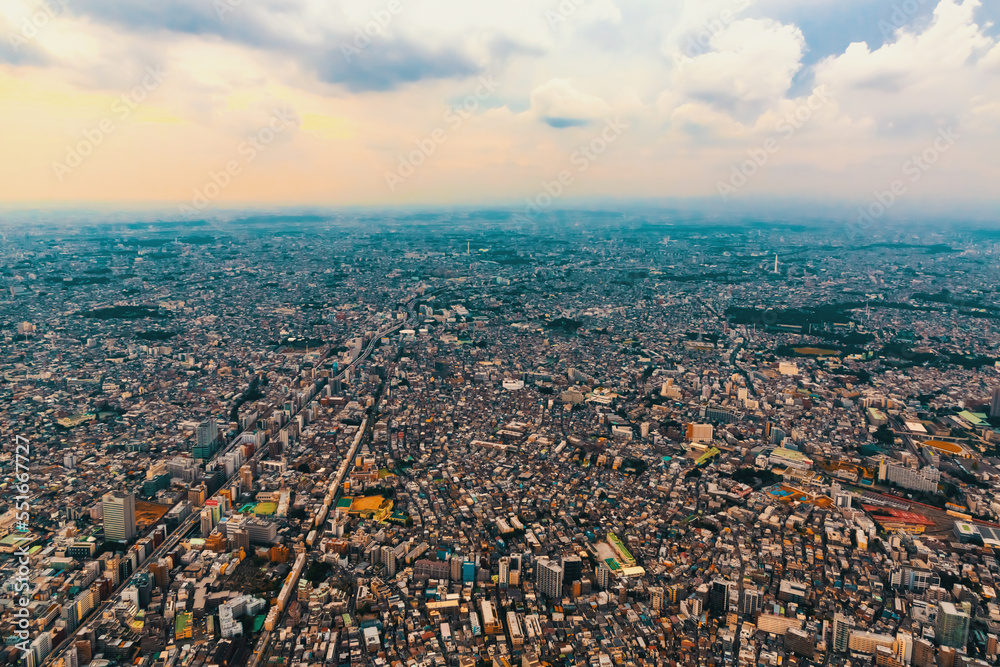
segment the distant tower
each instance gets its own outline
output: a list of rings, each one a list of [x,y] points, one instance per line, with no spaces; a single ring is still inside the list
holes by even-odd
[[[471,254],[471,241],[467,241],[467,254]]]
[[[990,417],[1000,417],[1000,387],[995,387],[992,393],[991,404]]]
[[[775,256],[774,273],[778,273],[778,256],[776,252]]]

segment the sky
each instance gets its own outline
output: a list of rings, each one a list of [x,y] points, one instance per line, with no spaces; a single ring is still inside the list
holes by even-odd
[[[963,205],[996,211],[1000,127],[1000,3],[971,0],[226,0],[0,0],[0,206],[159,204],[192,215],[220,207],[269,205],[368,206],[512,204],[540,209],[595,198],[631,201],[704,198],[729,207],[759,198],[845,202],[878,218],[898,207]]]

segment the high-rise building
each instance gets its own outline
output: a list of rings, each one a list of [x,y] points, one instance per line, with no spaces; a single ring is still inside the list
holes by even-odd
[[[520,585],[521,565],[521,554],[515,554],[510,557],[508,585],[516,587]]]
[[[201,423],[197,428],[196,433],[198,446],[206,447],[211,445],[218,439],[218,429],[217,422],[212,418]]]
[[[454,582],[458,582],[462,580],[462,569],[464,561],[464,557],[460,555],[452,555],[450,559],[450,579]]]
[[[505,588],[509,585],[510,563],[510,558],[505,556],[499,559],[499,574],[498,583],[501,588]]]
[[[832,645],[833,651],[843,653],[849,650],[850,632],[853,625],[850,618],[839,613],[834,616]]]
[[[913,642],[912,663],[915,667],[934,667],[936,662],[934,645],[926,639],[922,638],[914,638]]]
[[[390,546],[381,546],[381,558],[382,562],[385,566],[387,576],[392,578],[396,573],[396,563],[395,550]]]
[[[740,608],[743,615],[748,617],[752,617],[762,609],[762,601],[760,591],[750,588],[746,588],[743,592],[743,597]]]
[[[814,635],[804,630],[796,628],[789,628],[784,636],[784,647],[788,651],[811,660],[813,657],[815,649],[815,640]]]
[[[244,465],[240,470],[240,485],[242,490],[249,493],[253,491],[253,471],[249,465]]]
[[[250,553],[250,541],[249,534],[246,530],[241,529],[234,531],[232,537],[233,545],[236,550],[243,549],[244,554]]]
[[[579,556],[567,556],[562,558],[561,566],[564,572],[564,580],[567,582],[573,582],[582,579],[583,567],[582,561]]]
[[[709,611],[716,615],[726,614],[729,608],[730,592],[732,583],[724,580],[714,580],[710,588],[708,601]]]
[[[988,657],[996,659],[1000,651],[1000,642],[997,635],[992,633],[988,633],[987,638],[985,651]]]
[[[939,642],[942,646],[965,649],[969,632],[970,614],[957,608],[952,602],[943,601],[939,602],[936,635]]]
[[[541,558],[536,563],[536,586],[543,595],[549,598],[561,598],[564,575],[563,568],[559,565],[546,558]]]
[[[650,608],[659,613],[663,608],[664,596],[664,592],[662,587],[652,587],[649,589],[650,601]]]
[[[78,640],[73,642],[73,646],[77,653],[77,657],[81,665],[82,664],[88,664],[92,658],[92,651],[91,642],[88,640]]]
[[[996,387],[992,392],[990,414],[991,417],[996,417],[1000,416],[1000,387]]]
[[[913,636],[910,632],[903,630],[898,630],[896,637],[896,645],[894,653],[896,660],[906,664],[910,664],[913,656]]]
[[[52,647],[52,639],[50,631],[41,631],[35,639],[29,646],[31,654],[34,658],[34,664],[39,665],[51,651]]]
[[[102,504],[105,539],[109,541],[128,543],[134,538],[136,534],[135,499],[134,494],[127,494],[119,492],[114,492],[103,495]]]
[[[692,596],[685,601],[687,605],[690,614],[694,616],[701,616],[703,609],[703,601],[700,597]]]
[[[605,563],[601,563],[598,567],[596,572],[597,584],[601,590],[607,590],[610,583],[611,572]]]
[[[168,577],[169,571],[168,560],[161,558],[156,562],[149,565],[150,572],[156,587],[162,591],[167,591],[169,584]]]
[[[206,538],[210,535],[214,527],[215,523],[212,510],[209,508],[204,508],[201,510],[200,523],[200,531],[201,537]]]
[[[196,430],[196,443],[193,449],[192,454],[194,459],[209,459],[215,453],[218,436],[218,427],[215,419],[210,419],[201,423]]]

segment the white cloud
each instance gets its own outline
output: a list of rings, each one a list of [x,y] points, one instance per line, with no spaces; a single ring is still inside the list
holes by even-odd
[[[852,43],[844,53],[821,62],[816,68],[816,81],[831,88],[845,112],[853,115],[887,119],[895,116],[916,114],[954,119],[966,114],[971,96],[986,93],[995,96],[999,90],[996,77],[987,75],[994,56],[985,57],[994,43],[975,22],[974,12],[980,5],[979,0],[942,0],[935,10],[933,22],[922,32],[916,33],[908,29],[899,29],[895,41],[873,51],[864,43]]]
[[[794,75],[801,67],[801,60],[805,44],[801,31],[795,26],[784,25],[769,19],[738,19],[728,24],[711,38],[708,51],[691,57],[682,53],[673,72],[670,88],[660,100],[661,108],[667,109],[692,101],[703,102],[737,117],[754,117],[785,97],[791,87]]]
[[[538,117],[555,126],[583,124],[608,115],[611,111],[610,105],[601,98],[578,91],[571,82],[563,79],[552,79],[531,92],[531,109]]]

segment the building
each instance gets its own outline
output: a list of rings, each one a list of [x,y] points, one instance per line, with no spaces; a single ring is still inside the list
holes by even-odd
[[[940,601],[938,607],[938,614],[936,630],[936,637],[940,645],[955,648],[964,649],[968,638],[970,619],[970,614],[963,610],[958,609],[952,602]]]
[[[923,638],[913,638],[912,664],[916,667],[934,667],[935,663],[935,647],[931,642]]]
[[[112,492],[104,495],[102,499],[102,505],[105,540],[126,543],[132,541],[136,534],[135,499],[134,494],[126,494],[119,492]]]
[[[796,628],[789,628],[784,637],[784,646],[786,650],[800,656],[810,659],[812,659],[815,651],[815,637],[811,634],[803,630]]]
[[[713,438],[713,425],[709,424],[698,424],[690,423],[687,425],[686,436],[690,442],[710,442]]]
[[[499,559],[499,572],[498,583],[501,588],[505,588],[509,585],[510,563],[510,558],[505,556]]]
[[[813,463],[811,459],[800,452],[779,447],[772,451],[769,458],[769,463],[773,466],[780,466],[788,468],[801,469],[808,469],[812,467]]]
[[[1000,386],[993,389],[991,400],[990,409],[990,417],[996,417],[1000,416]]]
[[[568,583],[578,581],[582,578],[583,568],[582,559],[578,556],[563,557],[561,565],[564,572],[564,581]]]
[[[894,655],[897,661],[906,664],[911,664],[913,656],[914,639],[912,634],[904,630],[898,630],[896,637],[896,645]]]
[[[888,481],[896,485],[906,489],[932,493],[937,493],[941,475],[939,470],[931,466],[927,466],[917,469],[893,463],[885,459],[881,459],[879,470],[879,479]]]
[[[509,611],[507,614],[507,624],[512,646],[516,649],[519,649],[524,643],[524,632],[519,618],[515,611]]]
[[[192,455],[194,459],[209,459],[215,453],[218,439],[218,425],[214,419],[210,419],[200,423],[196,430],[196,442],[192,451]]]
[[[927,570],[904,567],[893,569],[890,573],[890,585],[895,588],[903,588],[912,592],[921,592],[926,590],[931,587],[939,586],[941,582],[940,577],[931,570]]]
[[[752,617],[761,610],[762,606],[761,593],[755,589],[746,588],[743,592],[743,598],[741,602],[741,613],[745,616]]]
[[[243,527],[248,533],[251,544],[266,545],[270,545],[274,542],[277,535],[277,525],[273,522],[262,519],[253,519],[245,523]]]
[[[760,631],[780,636],[784,636],[789,630],[802,628],[803,622],[797,618],[793,617],[780,616],[772,614],[760,614],[757,619],[757,626]]]
[[[726,408],[710,406],[705,409],[705,418],[711,422],[731,423],[738,420],[734,412]]]
[[[597,584],[600,589],[607,590],[610,584],[611,572],[609,568],[606,564],[602,563],[598,567],[596,573]]]
[[[465,561],[462,565],[462,580],[463,584],[474,584],[476,579],[476,565],[474,561]]]
[[[852,630],[849,636],[849,650],[853,652],[875,655],[879,647],[887,647],[891,651],[894,646],[895,642],[894,638],[890,635],[878,634],[866,631]]]
[[[209,508],[204,508],[201,510],[200,521],[200,533],[203,538],[209,537],[215,525],[213,513]]]
[[[732,586],[731,582],[723,580],[716,580],[712,582],[709,592],[708,606],[710,611],[714,614],[720,615],[728,613],[730,597],[730,591]]]
[[[510,557],[508,576],[508,585],[516,587],[520,585],[521,565],[521,557],[519,554],[515,554]]]
[[[848,617],[839,613],[834,616],[832,644],[833,651],[843,653],[849,651],[849,642],[851,629],[853,625],[852,620]]]
[[[413,568],[413,576],[417,579],[433,579],[441,581],[449,580],[451,572],[448,562],[425,559],[420,559],[415,562]]]
[[[649,589],[650,603],[649,601],[650,608],[657,612],[663,611],[664,591],[662,587],[652,587]]]
[[[480,604],[480,609],[482,616],[482,628],[485,633],[489,635],[499,634],[503,632],[503,627],[499,619],[496,614],[495,608],[491,602],[487,600],[482,600]]]
[[[537,560],[536,567],[536,587],[541,594],[549,598],[561,598],[564,575],[563,568],[559,565],[545,558]]]
[[[381,563],[385,566],[386,576],[391,577],[395,575],[397,566],[396,561],[395,550],[390,546],[381,546]]]

